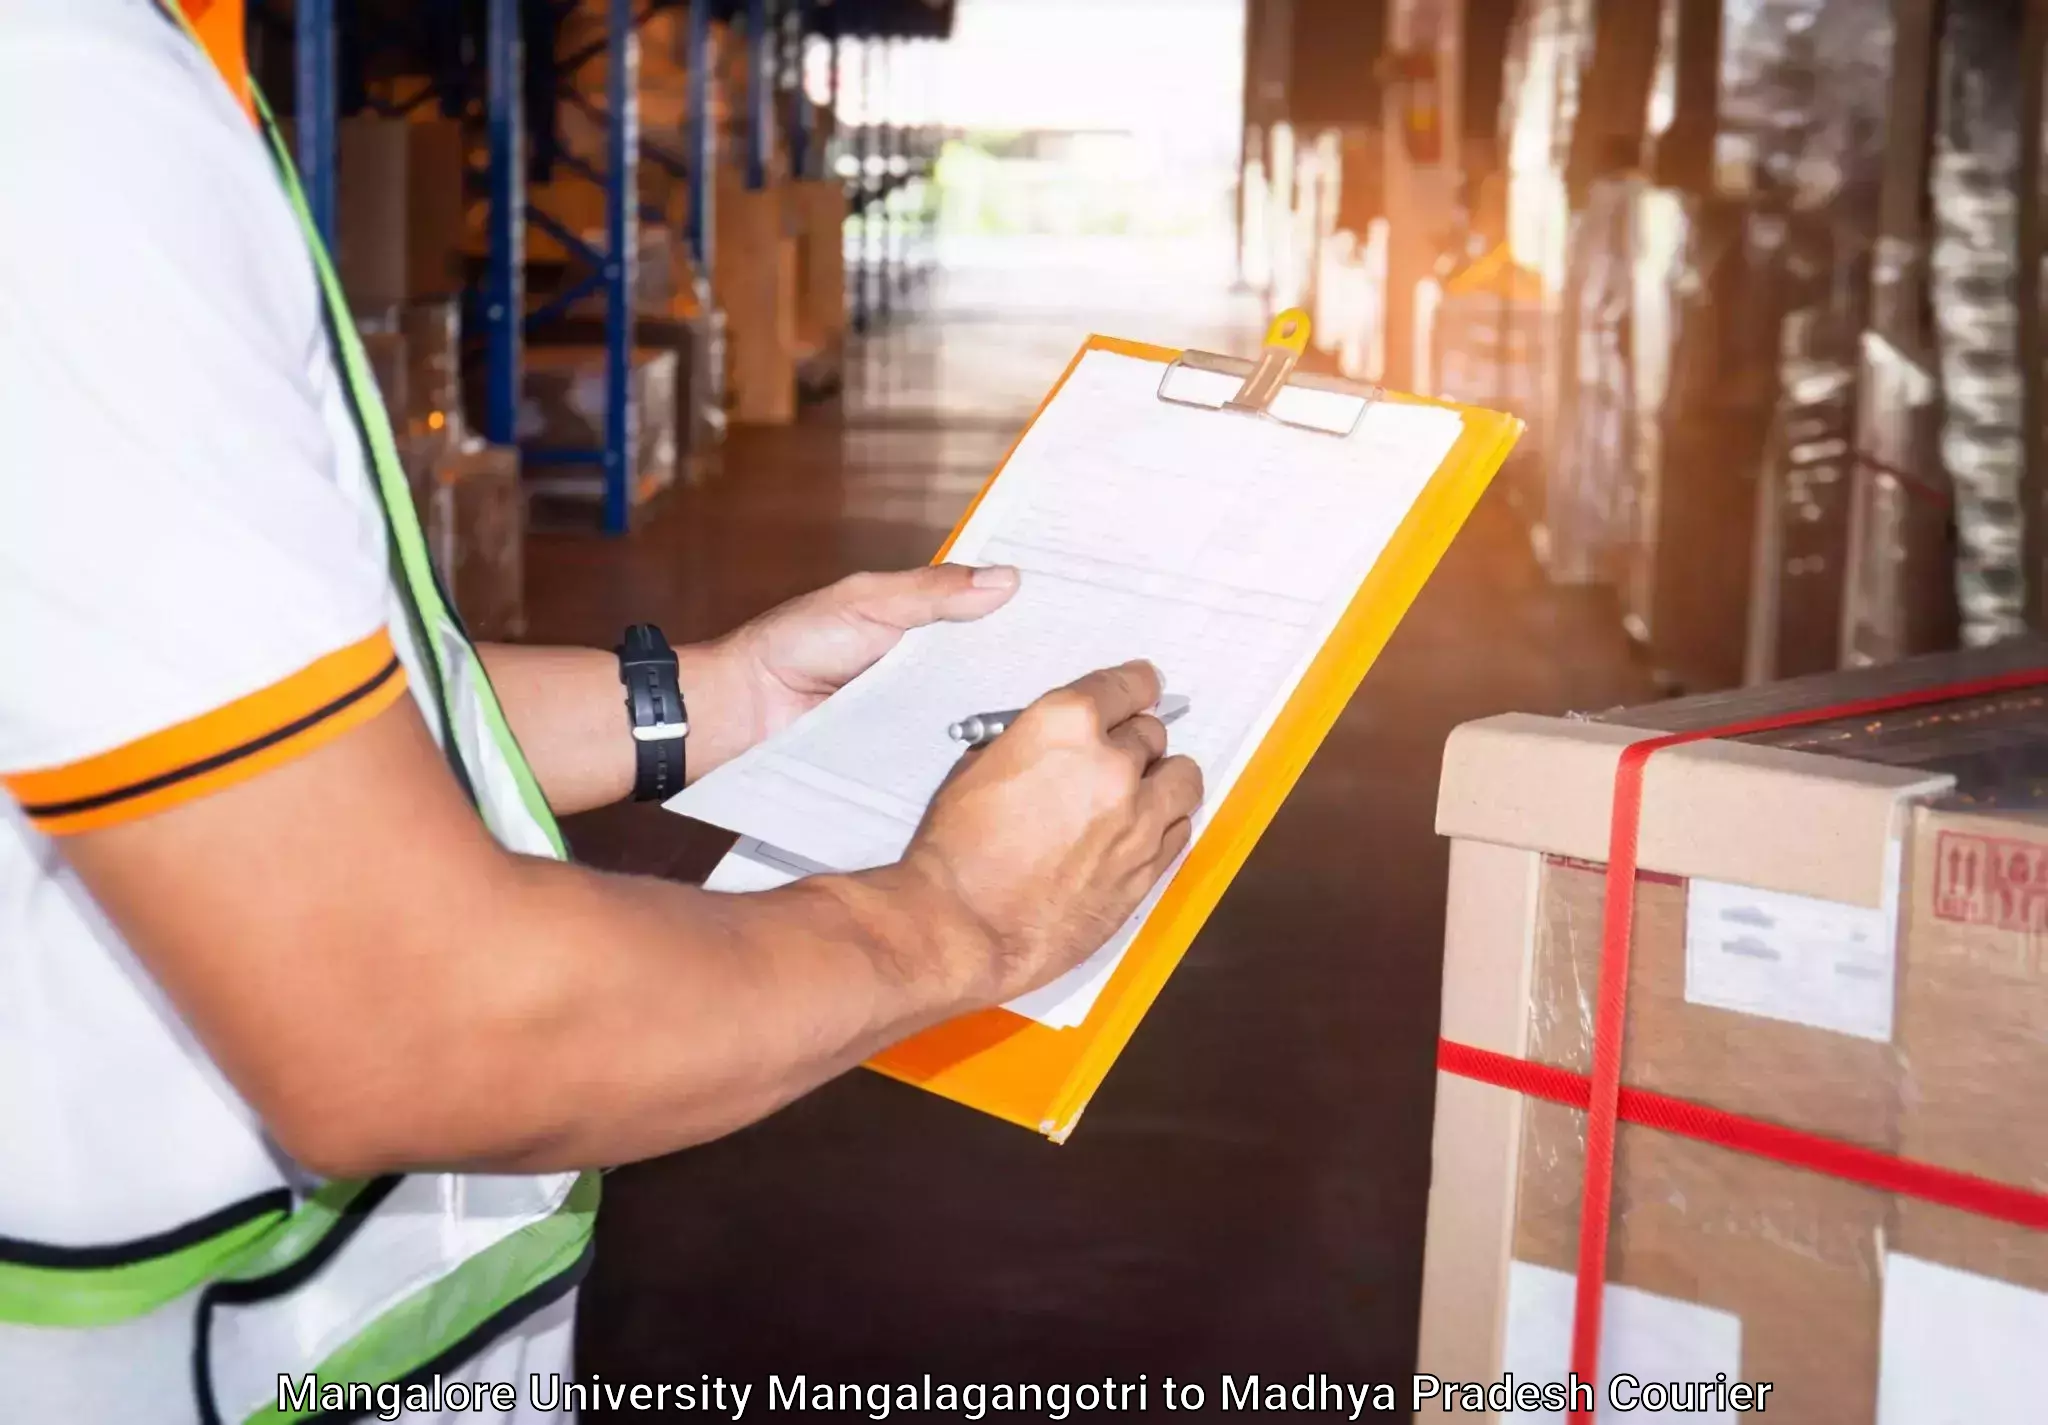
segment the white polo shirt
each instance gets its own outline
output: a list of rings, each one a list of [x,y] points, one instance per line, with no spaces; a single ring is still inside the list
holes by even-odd
[[[255,776],[348,732],[421,685],[389,633],[398,607],[384,527],[344,388],[331,359],[314,268],[263,141],[203,52],[145,0],[8,0],[0,6],[0,785],[0,1176],[0,1264],[37,1246],[93,1249],[160,1235],[260,1193],[305,1185],[68,867],[64,837],[165,810]],[[190,1298],[136,1321],[82,1331],[8,1324],[0,1302],[0,1420],[188,1421],[190,1394]],[[526,1371],[567,1370],[570,1309],[565,1303],[457,1374],[525,1383]],[[280,1033],[304,1006],[277,1006]]]

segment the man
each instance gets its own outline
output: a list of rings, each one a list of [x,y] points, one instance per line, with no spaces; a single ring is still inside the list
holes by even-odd
[[[0,1226],[0,1420],[146,1423],[340,1417],[372,1407],[339,1388],[440,1380],[413,1415],[474,1413],[477,1389],[567,1370],[573,1290],[587,1259],[598,1166],[672,1151],[751,1122],[908,1032],[1044,983],[1102,944],[1187,841],[1200,775],[1165,750],[1156,674],[1143,664],[1103,671],[1047,696],[946,785],[900,864],[736,898],[563,862],[555,815],[671,790],[789,722],[874,661],[910,626],[983,616],[1011,596],[1015,571],[943,567],[847,580],[674,657],[647,628],[614,652],[471,646],[440,599],[339,292],[308,244],[302,206],[252,118],[255,97],[147,0],[12,0],[0,17],[0,759]]]

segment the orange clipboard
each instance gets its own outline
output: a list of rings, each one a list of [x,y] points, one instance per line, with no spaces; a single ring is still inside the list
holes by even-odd
[[[875,1056],[868,1068],[1064,1142],[1153,1002],[1519,438],[1524,422],[1506,414],[1310,376],[1298,384],[1392,402],[1453,408],[1464,418],[1461,434],[1400,525],[1249,763],[1188,854],[1080,1026],[1056,1029],[1002,1008],[983,1010],[933,1027]],[[1292,311],[1275,319],[1258,363],[1098,336],[1086,340],[933,558],[941,562],[1030,429],[1089,351],[1106,351],[1164,364],[1167,370],[1183,360],[1246,378],[1234,409],[1262,408],[1291,377],[1308,335],[1307,317]]]

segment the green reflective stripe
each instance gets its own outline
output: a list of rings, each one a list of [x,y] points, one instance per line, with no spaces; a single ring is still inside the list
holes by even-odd
[[[452,689],[456,676],[467,677],[486,724],[508,767],[528,813],[540,827],[558,857],[567,857],[566,845],[540,786],[509,727],[488,675],[472,648],[466,669],[455,669],[442,642],[443,631],[456,627],[442,598],[386,412],[338,278],[310,214],[296,170],[263,95],[252,82],[252,96],[316,268],[348,391],[368,438],[373,475],[397,545],[401,569],[425,623],[431,648],[424,651],[440,669],[443,688]]]
[[[568,848],[544,794],[510,727],[481,658],[472,653],[469,663],[470,681],[487,727],[503,753],[526,810],[543,830],[557,857],[568,859]]]
[[[185,1294],[227,1269],[252,1243],[277,1227],[284,1214],[276,1213],[252,1219],[173,1253],[144,1261],[104,1267],[49,1267],[0,1262],[0,1322],[50,1327],[83,1328],[107,1326],[145,1314]]]
[[[390,1309],[318,1365],[312,1373],[319,1383],[378,1385],[401,1381],[426,1367],[440,1368],[443,1355],[477,1333],[508,1307],[560,1277],[580,1260],[591,1238],[601,1190],[599,1173],[584,1172],[559,1208],[549,1217],[528,1225],[461,1264],[453,1272]],[[281,1409],[274,1401],[247,1418],[243,1425],[282,1425],[320,1412]]]
[[[254,1245],[249,1253],[219,1275],[225,1280],[245,1280],[283,1271],[311,1251],[341,1221],[347,1209],[370,1184],[366,1181],[329,1181],[307,1197],[267,1239]]]

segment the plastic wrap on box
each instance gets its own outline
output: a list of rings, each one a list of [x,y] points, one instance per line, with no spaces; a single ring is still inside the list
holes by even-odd
[[[2037,1388],[2040,1326],[2048,1309],[2048,1234],[1625,1123],[1618,1130],[1603,1369],[1649,1373],[1642,1324],[1676,1322],[1689,1376],[1774,1382],[1766,1417],[1832,1425],[1881,1425],[1904,1420],[2014,1418],[2009,1405]],[[2037,813],[1998,817],[1948,803],[1917,809],[1902,828],[1902,903],[1889,952],[1897,984],[1886,1034],[1868,1037],[1712,1004],[1694,989],[1703,931],[1692,905],[1701,888],[1670,877],[1638,883],[1626,1084],[1989,1179],[2039,1189],[2048,1146],[2039,1123],[2013,1109],[2048,1092],[2048,1050],[2034,1029],[2048,1010],[2048,978],[2024,921],[2043,909],[1995,868],[2024,874],[2048,858],[2048,824]],[[1531,1100],[1522,1114],[1504,1367],[1539,1380],[1563,1367],[1536,1347],[1569,1332],[1570,1295],[1528,1290],[1530,1282],[1569,1283],[1575,1268],[1584,1114]],[[1551,859],[1540,869],[1527,1050],[1532,1059],[1587,1072],[1604,891],[1600,869]],[[1926,1346],[1931,1314],[1942,1336],[1969,1349],[1968,1373]],[[1777,903],[1718,893],[1717,902],[1763,914]]]
[[[355,312],[358,334],[385,409],[395,428],[402,427],[409,404],[409,348],[397,307]]]
[[[1609,1263],[1610,1294],[1620,1287],[1737,1320],[1735,1360],[1704,1363],[1735,1378],[1775,1382],[1769,1416],[1814,1422],[1871,1422],[1877,1394],[1882,1234],[1889,1203],[1883,1193],[1626,1123],[1619,1128]],[[1880,1149],[1890,1147],[1896,1131],[1889,1046],[1776,1020],[1687,1004],[1687,885],[1672,878],[1645,878],[1637,891],[1626,1076],[1630,1084]],[[1540,871],[1527,1055],[1537,1061],[1588,1073],[1604,899],[1602,869],[1549,859]],[[1524,1109],[1513,1246],[1515,1264],[1562,1274],[1574,1272],[1585,1150],[1583,1113],[1533,1101]],[[1630,1370],[1630,1360],[1610,1357],[1608,1369]],[[1694,1348],[1710,1339],[1698,1321]]]
[[[471,441],[444,451],[433,467],[422,518],[430,553],[460,617],[474,639],[504,639],[522,636],[526,628],[523,555],[526,530],[526,493],[522,483],[518,450]]]
[[[1940,455],[1940,392],[1928,353],[1908,351],[1877,329],[1864,332],[1860,375],[1857,465],[1843,610],[1842,659],[1844,666],[1867,666],[1954,645],[1957,630],[1951,502]]]
[[[427,434],[441,433],[450,444],[461,442],[464,430],[459,303],[452,299],[409,303],[399,315],[406,343],[407,398],[402,417],[394,410],[394,423],[406,430]]]
[[[1571,227],[1570,204],[1565,179],[1582,71],[1594,38],[1592,0],[1535,0],[1519,7],[1510,41],[1503,100],[1507,179],[1506,216],[1510,254],[1517,265],[1537,275],[1543,296],[1516,313],[1515,342],[1531,354],[1537,409],[1523,447],[1528,452],[1509,462],[1507,494],[1533,526],[1543,523],[1548,459],[1558,440],[1557,412],[1568,350],[1562,343],[1562,293]]]
[[[571,346],[532,346],[527,349],[517,430],[521,445],[594,452],[603,449],[606,408],[606,358],[602,348]],[[630,503],[639,505],[673,482],[677,469],[676,404],[676,352],[636,347],[628,375],[630,462]],[[601,490],[601,471],[592,460],[528,471],[528,486],[538,493],[587,497]]]
[[[1518,10],[1504,85],[1504,125],[1507,131],[1508,237],[1516,262],[1541,274],[1552,291],[1561,286],[1570,218],[1564,175],[1578,103],[1581,71],[1590,54],[1593,37],[1592,0],[1532,0]]]
[[[1882,158],[1894,35],[1891,7],[1858,0],[1729,0],[1724,6],[1715,165],[1726,192],[1773,197],[1803,211],[1818,211],[1841,203],[1853,209],[1874,201],[1876,169]]]
[[[2035,1192],[2048,1191],[2048,1126],[2017,1108],[2048,1095],[2048,952],[2048,700],[2039,688],[2013,691],[1803,727],[1672,753],[1688,770],[1650,771],[1642,844],[1658,866],[1636,882],[1622,1082],[1629,1087]],[[2038,1349],[2048,1317],[2048,1233],[1624,1122],[1617,1135],[1601,1368],[1656,1379],[1770,1380],[1769,1417],[1824,1425],[2014,1418],[2009,1405],[2038,1389]],[[1582,746],[1550,720],[1530,719],[1495,742],[1453,739],[1439,824],[1455,838],[1444,1016],[1446,1037],[1587,1075],[1603,955],[1604,867],[1567,856],[1583,812],[1611,796],[1612,758],[1566,753],[1613,745],[1612,729],[1590,728]],[[1440,1077],[1421,1368],[1544,1380],[1564,1374],[1586,1142],[1583,1112],[1473,1083]],[[2022,639],[2003,646],[1616,712],[1594,720],[1649,731],[1697,729],[2048,665],[2048,645]],[[1755,874],[1793,881],[1825,863],[1866,889],[1860,902],[1712,879],[1685,861],[1744,854],[1728,826],[1759,801],[1781,825],[1830,835],[1805,866],[1756,866]],[[1497,1334],[1470,1329],[1490,1312]]]
[[[1643,185],[1636,190],[1631,265],[1630,396],[1629,400],[1632,513],[1619,578],[1625,626],[1637,641],[1647,642],[1650,636],[1663,478],[1663,434],[1679,314],[1691,220],[1686,196],[1670,189]]]
[[[1432,394],[1457,402],[1507,411],[1529,423],[1536,417],[1539,400],[1535,354],[1532,347],[1545,303],[1539,277],[1515,265],[1503,244],[1443,280],[1428,332],[1431,354]],[[1521,445],[1531,445],[1531,434],[1526,430]]]
[[[679,409],[677,424],[679,452],[684,478],[692,484],[708,480],[722,468],[722,451],[727,428],[725,404],[726,325],[724,312],[710,302],[707,285],[696,314],[687,321],[688,342],[679,352],[677,383]]]
[[[1975,807],[2009,809],[2048,805],[2048,691],[2030,688],[1750,735],[1739,740],[1763,746],[1849,758],[1887,766],[1920,768],[1954,777],[1953,800]],[[1991,648],[1919,656],[1876,667],[1807,676],[1767,685],[1671,700],[1658,705],[1609,711],[1588,719],[1656,732],[1688,731],[1768,718],[1797,708],[1823,707],[1853,698],[1880,698],[1956,682],[2048,667],[2048,640],[2028,635]]]
[[[1563,396],[1547,471],[1547,492],[1538,533],[1538,548],[1552,580],[1568,584],[1611,581],[1635,518],[1630,310],[1634,291],[1634,215],[1640,178],[1601,178],[1590,184],[1586,209],[1574,220],[1562,322],[1572,358],[1563,370]]]
[[[1847,360],[1855,317],[1824,301],[1793,306],[1780,325],[1779,398],[1759,494],[1758,546],[1753,555],[1750,620],[1744,680],[1756,683],[1837,666],[1848,547],[1857,365]]]
[[[1628,240],[1635,278],[1629,332],[1632,475],[1613,483],[1626,624],[1669,680],[1694,689],[1836,665],[1846,547],[1858,353],[1876,208],[1893,31],[1888,9],[1848,0],[1731,0],[1720,12],[1718,105],[1702,105],[1699,82],[1672,80],[1673,128],[1659,144],[1659,170],[1699,175],[1700,131],[1711,128],[1718,180],[1710,192],[1639,188]],[[1575,418],[1580,449],[1599,447],[1607,394],[1595,386],[1593,419]],[[1700,20],[1689,12],[1666,25],[1666,45],[1678,43]],[[1567,389],[1566,409],[1585,398]]]
[[[1838,666],[1848,548],[1861,331],[1868,313],[1870,256],[1877,237],[1895,34],[1890,8],[1848,0],[1783,0],[1760,5],[1732,30],[1724,55],[1722,173],[1747,191],[1757,206],[1758,246],[1769,250],[1769,283],[1774,293],[1778,394],[1772,440],[1763,467],[1752,574],[1745,677],[1757,681]]]
[[[1975,646],[2010,636],[2024,627],[2020,487],[2026,443],[2023,427],[2026,383],[2021,372],[2018,311],[2021,69],[2020,5],[2011,0],[1954,0],[1944,11],[1930,195],[1934,226],[1930,268],[1937,351],[1945,402],[1941,446],[1954,494],[1957,537],[1957,597],[1963,642]]]
[[[1768,275],[1773,251],[1757,242],[1758,226],[1746,204],[1714,196],[1694,196],[1682,202],[1682,231],[1665,235],[1677,247],[1666,312],[1650,314],[1668,323],[1668,349],[1661,368],[1638,366],[1638,382],[1653,383],[1661,374],[1663,394],[1654,416],[1655,450],[1638,450],[1638,461],[1656,461],[1638,473],[1646,495],[1623,589],[1625,620],[1632,635],[1646,644],[1659,674],[1680,688],[1722,688],[1741,681],[1757,491],[1776,400],[1775,346],[1779,314]],[[1647,411],[1638,415],[1638,430],[1653,423]]]
[[[1957,644],[1952,491],[1940,451],[1941,403],[1928,283],[1930,129],[1941,0],[1902,0],[1894,7],[1897,29],[1887,141],[1879,194],[1881,234],[1871,253],[1869,317],[1861,338],[1855,458],[1841,640],[1843,666],[1865,666]]]
[[[642,224],[639,234],[638,262],[635,272],[633,304],[636,311],[655,314],[666,314],[673,308],[678,291],[677,278],[678,266],[683,260],[681,238],[674,228],[665,224]]]

